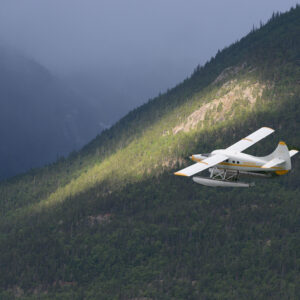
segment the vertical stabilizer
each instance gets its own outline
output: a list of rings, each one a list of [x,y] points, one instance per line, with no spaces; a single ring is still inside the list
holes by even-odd
[[[290,170],[291,168],[291,163],[290,154],[287,146],[284,141],[280,141],[275,151],[266,157],[265,158],[269,160],[276,159],[283,160],[285,161],[277,166],[284,168],[284,170]]]

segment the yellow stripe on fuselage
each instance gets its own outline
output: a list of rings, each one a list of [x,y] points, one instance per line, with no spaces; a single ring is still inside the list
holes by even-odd
[[[258,168],[262,168],[261,166],[254,164],[238,164],[232,163],[223,162],[219,163],[219,165],[223,165],[234,166],[243,167]],[[280,167],[271,167],[271,169],[283,169]]]
[[[248,168],[246,167],[253,168],[261,168],[265,170],[262,166],[256,165],[255,163],[249,164],[240,164],[232,163],[222,162],[217,165],[229,166],[242,167]],[[277,172],[282,172],[284,171],[289,172],[286,170],[284,170],[280,167],[272,167],[269,169],[280,170]],[[192,160],[199,163],[205,163],[200,159],[196,158],[193,156],[192,155]]]

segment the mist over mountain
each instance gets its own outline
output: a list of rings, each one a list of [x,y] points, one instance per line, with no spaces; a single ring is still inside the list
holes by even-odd
[[[180,82],[189,75],[198,63],[203,64],[221,49],[246,34],[251,27],[267,20],[273,11],[285,11],[295,4],[298,0],[274,0],[241,2],[236,0],[229,0],[221,2],[217,0],[205,1],[190,0],[188,6],[184,1],[173,0],[141,2],[134,0],[123,1],[93,0],[83,2],[79,0],[44,0],[29,0],[23,1],[11,0],[1,2],[0,19],[0,39],[28,54],[58,76],[66,76],[68,83],[78,91],[85,100],[91,100],[94,108],[99,110],[101,121],[111,125],[127,112]]]
[[[0,135],[1,139],[0,150],[0,178],[4,178],[55,160],[58,156],[65,155],[73,150],[78,149],[103,129],[100,124],[100,120],[95,109],[86,101],[64,85],[44,67],[33,60],[24,56],[16,51],[2,46],[0,50]]]
[[[106,65],[74,71],[63,77],[65,81],[81,95],[87,98],[97,108],[101,107],[99,111],[99,118],[106,124],[112,125],[131,110],[140,105],[146,102],[160,93],[163,93],[180,82],[183,76],[187,76],[192,72],[192,68],[187,74],[187,70],[184,60],[181,66],[179,62],[172,64],[172,61],[156,61],[154,65],[149,62],[145,61],[130,65],[126,64],[122,64],[118,66],[113,65],[107,66]]]

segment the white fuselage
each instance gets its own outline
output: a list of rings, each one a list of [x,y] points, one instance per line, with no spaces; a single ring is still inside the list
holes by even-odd
[[[284,170],[284,168],[280,166],[269,168],[262,168],[263,165],[267,163],[267,160],[261,157],[257,157],[247,154],[241,152],[237,152],[230,150],[222,149],[215,150],[210,154],[221,154],[227,156],[228,158],[227,160],[216,165],[217,168],[222,169],[227,169],[245,171],[251,171],[255,172],[259,171],[270,172],[274,172]],[[200,154],[196,154],[191,157],[193,161],[199,162],[207,157]]]

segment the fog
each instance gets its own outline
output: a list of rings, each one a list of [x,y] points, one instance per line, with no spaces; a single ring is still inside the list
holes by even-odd
[[[99,110],[99,118],[105,123],[111,124],[131,109],[180,82],[189,75],[198,64],[203,64],[220,49],[231,44],[249,32],[252,28],[269,19],[274,11],[287,11],[299,1],[283,0],[257,0],[247,1],[235,0],[219,1],[213,0],[209,1],[157,0],[148,1],[134,0],[42,0],[1,0],[0,9],[0,43],[18,49],[45,66],[62,79],[95,106]]]

